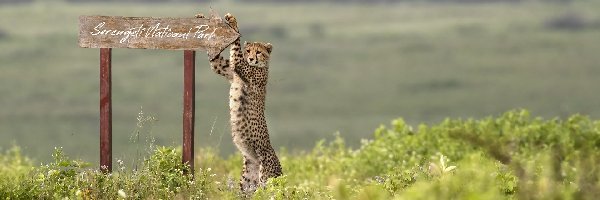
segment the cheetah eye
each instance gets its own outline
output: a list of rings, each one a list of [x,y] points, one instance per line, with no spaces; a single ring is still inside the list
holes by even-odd
[[[257,54],[261,54],[262,52],[261,51],[257,51]]]
[[[246,50],[246,53],[250,53],[250,50]]]

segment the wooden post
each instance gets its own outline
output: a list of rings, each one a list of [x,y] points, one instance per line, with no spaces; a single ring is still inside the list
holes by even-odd
[[[191,50],[184,50],[184,84],[183,107],[183,149],[182,162],[188,165],[190,170],[188,173],[194,174],[194,130],[195,108],[195,51]]]
[[[100,51],[100,170],[106,173],[112,172],[112,108],[111,87],[112,83],[111,78],[111,58],[112,48],[101,48]]]

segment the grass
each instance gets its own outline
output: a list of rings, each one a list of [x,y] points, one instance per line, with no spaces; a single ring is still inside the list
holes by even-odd
[[[280,152],[279,156],[284,170],[284,176],[268,181],[267,186],[258,190],[250,199],[589,199],[596,197],[600,188],[600,176],[597,163],[600,155],[600,122],[581,115],[549,119],[533,117],[526,110],[514,110],[495,117],[476,119],[445,119],[441,124],[410,126],[401,118],[393,120],[389,126],[381,126],[374,131],[372,140],[363,140],[359,148],[349,148],[341,136],[329,141],[321,140],[311,150],[298,153]],[[239,153],[223,160],[214,149],[204,148],[197,153],[199,159],[194,178],[182,175],[186,168],[181,162],[181,153],[179,149],[167,147],[154,147],[144,155],[144,159],[137,161],[134,168],[119,159],[112,174],[103,174],[81,161],[68,158],[60,148],[53,155],[54,161],[36,167],[15,148],[0,154],[0,197],[11,199],[231,199],[241,199],[237,185],[242,163]]]
[[[38,2],[33,4],[12,5],[0,7],[0,30],[8,35],[0,39],[0,131],[0,147],[8,147],[13,142],[19,144],[26,153],[42,161],[51,161],[49,154],[57,145],[74,157],[93,161],[97,157],[98,111],[98,50],[77,48],[77,16],[83,15],[159,16],[178,17],[192,16],[198,12],[208,13],[209,6],[223,14],[230,12],[238,16],[244,40],[268,41],[274,44],[267,108],[267,116],[274,146],[296,151],[309,149],[318,139],[333,138],[338,131],[350,147],[359,147],[361,138],[370,138],[369,132],[383,121],[401,116],[411,124],[419,122],[436,123],[447,117],[482,117],[521,107],[543,116],[567,116],[573,113],[580,113],[595,117],[600,117],[600,97],[597,92],[600,57],[599,27],[593,24],[600,21],[597,11],[600,5],[595,2],[576,2],[569,4],[518,3],[514,4],[432,4],[412,3],[383,5],[299,4],[243,4],[227,2],[207,4],[75,4]],[[181,144],[182,52],[172,51],[114,49],[113,54],[114,150],[116,158],[131,158],[138,147],[129,139],[136,130],[136,114],[142,111],[159,119],[143,131],[155,138],[156,144],[171,146]],[[227,83],[210,71],[206,58],[200,52],[197,63],[197,113],[196,146],[217,148],[223,156],[236,151],[229,139],[227,105]],[[548,20],[574,10],[591,23],[582,30],[564,30],[548,28],[546,24]]]

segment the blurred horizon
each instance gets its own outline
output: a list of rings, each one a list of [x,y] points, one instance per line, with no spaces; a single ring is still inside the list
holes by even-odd
[[[270,70],[267,100],[267,119],[273,145],[278,150],[282,148],[292,152],[310,150],[320,139],[332,139],[337,131],[354,148],[363,139],[370,139],[376,127],[401,117],[415,127],[420,123],[435,124],[446,118],[475,118],[497,115],[509,110],[522,108],[530,110],[533,115],[547,118],[562,117],[577,113],[600,118],[600,95],[596,86],[600,84],[600,2],[588,0],[456,0],[396,1],[392,0],[320,1],[291,1],[287,3],[268,0],[216,1],[201,3],[186,0],[156,1],[131,0],[124,3],[83,0],[24,1],[0,0],[0,130],[0,150],[9,149],[13,143],[21,147],[25,154],[39,161],[49,161],[54,147],[63,147],[68,156],[98,163],[98,58],[99,50],[77,47],[78,15],[101,15],[159,17],[192,17],[197,13],[209,14],[211,8],[220,15],[230,12],[238,18],[243,41],[267,41],[274,45]],[[181,146],[181,131],[183,52],[163,50],[113,49],[113,160],[132,158],[150,142],[155,145]],[[214,148],[224,157],[237,152],[231,141],[228,110],[228,82],[211,71],[204,52],[198,52],[196,58],[196,148]]]

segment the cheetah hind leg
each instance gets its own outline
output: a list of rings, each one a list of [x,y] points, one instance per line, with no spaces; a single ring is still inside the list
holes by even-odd
[[[259,178],[259,183],[261,187],[265,186],[268,179],[270,178],[274,178],[278,177],[282,175],[282,168],[279,160],[273,148],[271,146],[258,149],[257,154],[258,154],[260,163],[259,170],[260,171]]]
[[[252,158],[248,156],[244,156],[243,159],[244,163],[242,171],[242,176],[240,182],[240,188],[243,193],[247,194],[251,194],[257,189],[259,180],[259,162],[256,158]]]

